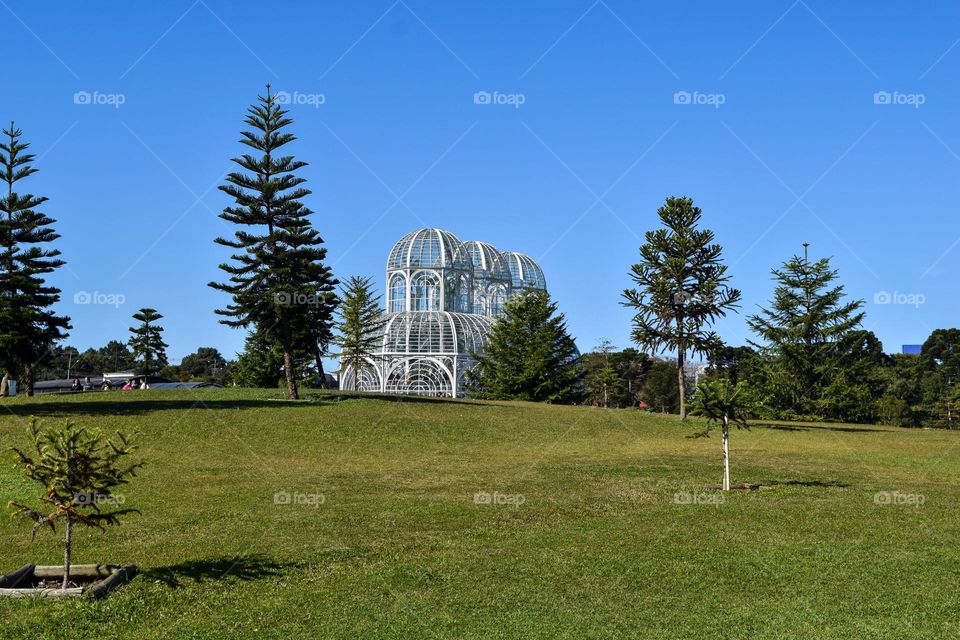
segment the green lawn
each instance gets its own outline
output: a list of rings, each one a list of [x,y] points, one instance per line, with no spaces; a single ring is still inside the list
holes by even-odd
[[[9,446],[26,443],[26,416],[75,421],[108,429],[137,430],[147,467],[124,491],[127,505],[143,511],[105,534],[82,530],[76,542],[76,562],[137,563],[143,573],[103,601],[0,600],[0,637],[7,638],[720,638],[946,638],[960,635],[960,510],[957,505],[960,433],[835,425],[759,427],[732,433],[732,481],[768,485],[768,490],[731,492],[721,503],[709,486],[721,481],[720,438],[689,439],[694,427],[637,412],[510,403],[481,403],[314,394],[300,404],[276,401],[276,392],[226,389],[99,393],[7,400],[0,409],[0,487],[3,499],[33,497],[37,492],[14,473]],[[4,516],[0,521],[3,573],[29,562],[59,564],[58,541],[47,532],[31,543],[29,525]],[[923,505],[876,504],[876,492],[908,496],[922,496]],[[496,494],[495,505],[475,502],[477,492]],[[292,495],[291,504],[274,503],[278,491]]]

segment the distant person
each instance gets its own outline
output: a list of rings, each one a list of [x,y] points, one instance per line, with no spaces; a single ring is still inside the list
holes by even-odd
[[[110,391],[112,388],[109,381],[105,379],[102,383],[101,388],[102,391]]]
[[[83,391],[88,391],[92,390],[92,386],[90,376],[85,376],[84,381],[82,388]]]
[[[71,390],[75,392],[83,390],[79,378],[74,378],[71,385]]]
[[[129,379],[127,379],[124,384],[121,388],[121,390],[128,391],[133,389],[133,381]]]
[[[141,390],[146,390],[149,388],[148,386],[146,377],[145,377],[141,379],[141,380],[139,388]]]

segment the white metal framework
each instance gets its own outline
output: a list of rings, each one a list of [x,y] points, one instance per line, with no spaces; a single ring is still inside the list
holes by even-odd
[[[386,272],[386,322],[381,334],[380,347],[362,371],[342,370],[341,387],[347,389],[451,397],[464,396],[466,372],[475,365],[474,354],[482,354],[494,321],[510,297],[526,289],[547,289],[541,268],[530,257],[517,253],[502,253],[489,244],[477,241],[462,242],[452,233],[438,229],[421,229],[403,237],[389,253]]]

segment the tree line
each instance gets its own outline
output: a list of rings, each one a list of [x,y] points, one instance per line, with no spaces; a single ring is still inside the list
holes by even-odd
[[[960,329],[938,329],[927,339],[919,355],[886,355],[876,335],[862,328],[864,300],[848,298],[828,257],[810,258],[808,245],[772,271],[774,286],[769,304],[746,318],[753,337],[742,345],[725,345],[713,327],[728,314],[739,312],[741,292],[733,287],[713,232],[701,227],[702,212],[689,197],[669,197],[657,212],[661,226],[646,233],[639,260],[628,270],[634,286],[623,291],[621,303],[634,311],[630,336],[637,347],[616,351],[609,342],[581,357],[554,300],[545,292],[526,292],[509,300],[468,378],[468,392],[476,397],[640,407],[687,416],[688,397],[696,392],[686,361],[699,357],[710,362],[703,380],[726,380],[754,402],[758,414],[768,418],[887,423],[906,426],[955,426],[960,403],[955,381],[960,373]],[[262,386],[282,385],[288,398],[296,399],[303,384],[326,387],[323,358],[332,354],[341,357],[341,371],[359,371],[374,357],[384,317],[370,280],[352,276],[341,286],[326,262],[327,250],[304,201],[311,193],[298,173],[306,164],[284,150],[296,137],[288,130],[293,121],[268,87],[248,109],[239,141],[244,151],[232,159],[236,166],[219,189],[232,200],[219,216],[234,228],[234,235],[213,241],[232,252],[220,266],[224,278],[208,285],[228,296],[228,303],[215,310],[223,324],[248,331],[244,351],[231,363],[213,348],[202,348],[175,367],[168,364],[159,313],[150,307],[137,311],[129,340],[82,352],[62,346],[71,328],[70,319],[53,311],[62,293],[45,280],[65,263],[51,243],[58,239],[53,220],[39,210],[48,200],[21,190],[21,182],[36,173],[29,147],[13,123],[1,132],[0,169],[7,193],[0,195],[0,368],[5,373],[0,395],[5,395],[8,375],[17,378],[28,395],[38,374],[68,370],[73,375],[132,369],[138,373]]]
[[[296,172],[307,165],[282,149],[296,138],[286,129],[293,123],[267,84],[266,92],[248,110],[240,140],[245,150],[232,160],[238,166],[219,188],[234,201],[219,216],[236,229],[232,237],[215,239],[216,243],[234,250],[228,261],[220,265],[225,278],[209,285],[229,295],[230,302],[216,311],[222,323],[250,331],[249,345],[267,345],[267,350],[280,353],[288,398],[298,398],[297,361],[308,357],[319,372],[320,385],[325,385],[322,360],[333,340],[334,313],[338,301],[335,289],[338,282],[325,262],[326,248],[309,219],[313,212],[301,201],[311,193]],[[32,395],[38,369],[48,367],[66,352],[69,367],[70,350],[60,347],[71,328],[70,319],[53,312],[62,292],[45,281],[47,276],[65,264],[51,244],[59,237],[52,227],[55,221],[38,210],[48,199],[19,191],[21,181],[36,173],[28,144],[22,140],[22,132],[11,123],[0,143],[0,171],[7,188],[0,198],[0,364],[5,376],[0,395],[6,395],[8,376],[19,380],[26,395]],[[127,345],[110,343],[105,352],[89,349],[81,360],[89,366],[114,364],[98,372],[132,365],[144,373],[157,373],[169,366],[157,321],[162,317],[153,309],[143,308],[133,317],[140,323],[131,329],[132,336]]]
[[[657,212],[663,227],[647,232],[639,260],[629,271],[636,287],[623,291],[623,304],[635,311],[631,336],[643,353],[628,348],[616,353],[608,342],[584,357],[586,402],[602,406],[638,406],[686,415],[686,398],[697,386],[685,364],[687,356],[702,357],[709,363],[700,382],[723,381],[736,388],[740,404],[749,404],[752,415],[767,419],[881,423],[899,426],[957,426],[960,392],[955,383],[960,369],[960,329],[936,329],[924,343],[919,354],[886,354],[877,336],[863,327],[865,301],[848,297],[828,257],[811,258],[809,244],[772,271],[773,289],[769,303],[746,318],[753,336],[743,345],[725,345],[711,327],[729,313],[739,311],[741,292],[730,286],[720,247],[711,231],[699,228],[703,212],[688,197],[669,198]],[[676,354],[673,364],[654,356],[671,352]],[[668,386],[663,374],[668,367],[677,378]]]

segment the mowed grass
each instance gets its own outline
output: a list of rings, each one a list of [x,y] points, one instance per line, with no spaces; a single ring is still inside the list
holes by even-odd
[[[139,431],[140,453],[149,466],[123,491],[127,505],[143,511],[107,533],[80,531],[76,543],[76,562],[136,563],[143,573],[103,601],[0,600],[0,638],[9,638],[736,638],[945,638],[960,635],[960,511],[957,504],[960,433],[835,425],[757,427],[732,433],[733,481],[767,485],[769,490],[730,492],[720,503],[708,486],[721,481],[720,435],[691,440],[695,425],[632,411],[506,403],[436,401],[316,394],[297,404],[275,400],[275,392],[227,389],[49,396],[5,401],[0,412],[0,487],[3,499],[34,497],[37,492],[14,471],[9,446],[26,444],[26,416],[75,421],[109,430]],[[29,562],[60,563],[59,538],[43,532],[31,543],[29,525],[4,516],[0,521],[3,573]],[[323,504],[275,504],[275,493],[323,495]],[[923,504],[876,504],[876,492],[898,492],[899,499]],[[513,504],[477,504],[478,491],[508,497]],[[676,504],[676,494],[693,495],[693,504]]]

